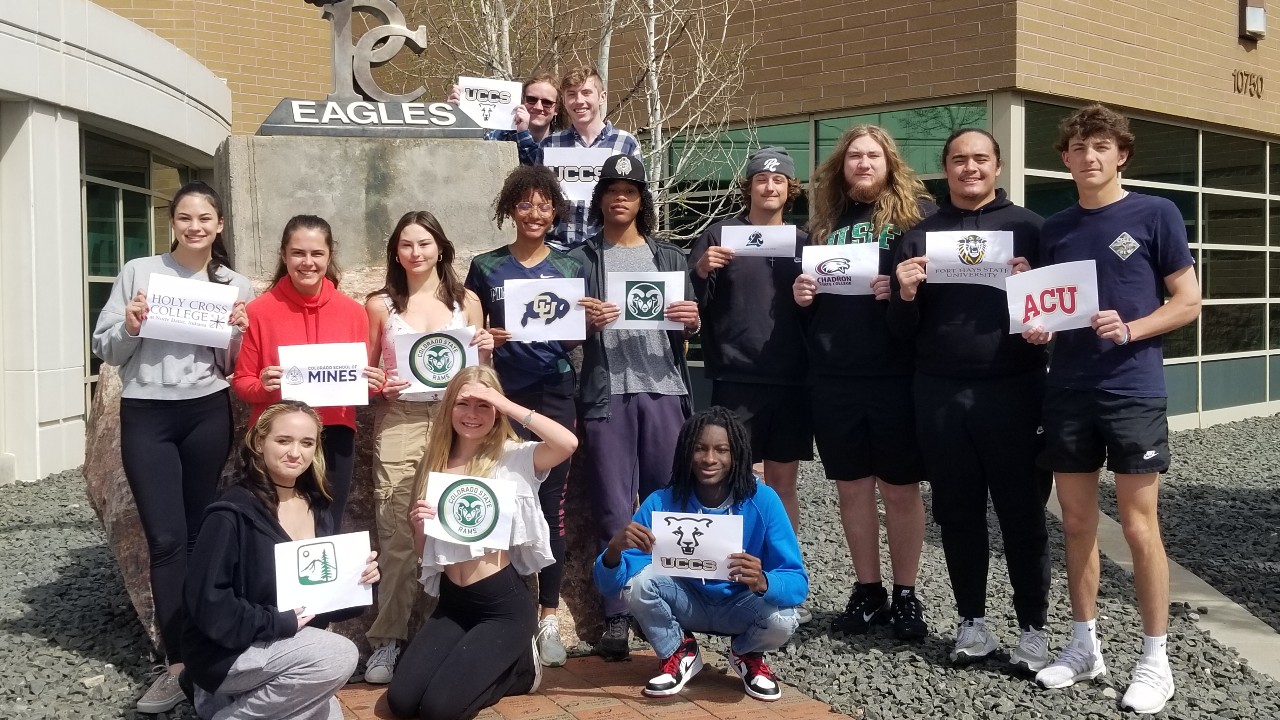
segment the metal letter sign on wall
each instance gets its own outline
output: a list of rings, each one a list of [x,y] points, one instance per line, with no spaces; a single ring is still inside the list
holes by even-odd
[[[324,5],[323,16],[332,24],[332,61],[333,89],[323,102],[287,98],[282,100],[258,130],[258,135],[305,135],[403,137],[482,137],[485,131],[453,104],[414,102],[426,92],[422,85],[404,94],[389,93],[377,85],[371,70],[391,61],[407,44],[415,54],[426,49],[427,37],[425,25],[409,31],[403,14],[392,0],[307,0],[313,4]],[[355,10],[361,10],[381,19],[384,24],[370,29],[353,43],[352,20]]]

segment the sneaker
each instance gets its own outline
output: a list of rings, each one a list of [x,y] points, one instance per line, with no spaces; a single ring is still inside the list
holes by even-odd
[[[154,714],[165,713],[171,710],[186,698],[185,694],[179,683],[177,675],[171,673],[165,667],[137,703],[136,708],[139,713]]]
[[[955,648],[949,653],[949,660],[958,665],[964,665],[985,659],[999,647],[997,640],[985,626],[985,618],[975,618],[973,619],[964,619],[958,624]]]
[[[606,617],[604,631],[595,647],[595,652],[608,660],[622,660],[629,658],[630,644],[629,634],[630,616],[623,614]]]
[[[807,607],[803,605],[799,605],[795,609],[797,615],[798,623],[802,625],[811,622],[813,618],[813,615]]]
[[[367,662],[364,676],[365,682],[372,684],[388,684],[392,678],[400,652],[399,643],[395,640],[386,640],[376,647]]]
[[[671,656],[660,661],[660,673],[649,681],[643,690],[644,695],[654,697],[664,697],[678,694],[688,681],[701,670],[704,666],[696,640],[692,635],[686,633],[683,642]]]
[[[545,663],[545,659],[540,657],[538,637],[536,635],[531,644],[533,675],[532,683],[525,694],[535,694],[539,688],[543,678],[543,666]]]
[[[901,640],[917,640],[925,638],[928,634],[928,626],[924,618],[923,606],[915,594],[904,590],[904,593],[894,599],[890,611],[894,636]]]
[[[762,653],[746,653],[740,656],[729,650],[728,657],[730,665],[743,681],[745,692],[753,698],[764,701],[774,701],[780,698],[781,690],[774,673],[764,661]]]
[[[1106,669],[1101,655],[1100,644],[1095,642],[1092,646],[1088,640],[1073,639],[1052,662],[1037,673],[1035,680],[1042,688],[1055,689],[1069,687],[1082,680],[1092,680],[1106,674]]]
[[[1033,673],[1037,673],[1048,665],[1049,661],[1048,645],[1049,639],[1047,628],[1029,628],[1022,631],[1017,647],[1010,652],[1010,663],[1015,667]]]
[[[887,594],[883,587],[869,587],[862,584],[855,584],[844,610],[833,622],[834,629],[847,633],[857,635],[866,633],[871,626],[889,623],[889,602]]]
[[[536,637],[538,652],[542,665],[549,667],[561,667],[567,662],[567,653],[560,636],[558,618],[553,615],[539,621]]]
[[[1155,657],[1141,656],[1135,667],[1130,684],[1121,701],[1121,708],[1140,714],[1153,714],[1161,711],[1174,694],[1174,681],[1167,657]]]

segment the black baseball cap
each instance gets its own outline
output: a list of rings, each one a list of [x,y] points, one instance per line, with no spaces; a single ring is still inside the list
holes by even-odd
[[[628,154],[618,154],[610,157],[604,162],[598,182],[603,183],[615,180],[626,180],[636,183],[643,189],[647,189],[647,182],[645,169],[642,161]]]

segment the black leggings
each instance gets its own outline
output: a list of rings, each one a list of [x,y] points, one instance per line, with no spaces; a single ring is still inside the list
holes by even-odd
[[[323,428],[321,437],[324,453],[326,469],[326,482],[332,501],[330,512],[333,522],[333,534],[339,534],[342,519],[350,492],[354,468],[355,452],[355,429],[345,425],[330,425]]]
[[[468,720],[506,696],[526,693],[536,676],[531,643],[537,621],[530,590],[511,564],[495,574],[465,587],[456,586],[442,573],[438,607],[406,648],[387,691],[388,706],[396,717],[429,720]]]
[[[149,548],[150,578],[157,625],[169,664],[181,662],[181,637],[185,614],[181,605],[187,559],[195,543],[204,511],[214,498],[232,438],[232,422],[227,390],[191,400],[120,399],[121,452],[124,471],[135,501]]]
[[[538,600],[540,607],[556,608],[559,604],[566,548],[564,509],[570,460],[566,460],[551,470],[539,489],[539,501],[549,527],[550,547],[555,562],[539,571]],[[573,375],[567,372],[557,380],[510,393],[509,397],[514,402],[537,412],[573,430],[576,422]],[[513,422],[514,430],[524,439],[535,439],[533,433]]]

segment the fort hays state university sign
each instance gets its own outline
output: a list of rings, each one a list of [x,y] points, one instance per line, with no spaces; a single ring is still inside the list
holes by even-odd
[[[414,53],[420,53],[426,46],[426,29],[421,25],[411,32],[406,26],[404,15],[392,0],[343,0],[325,5],[323,15],[331,21],[334,89],[323,102],[293,99],[283,99],[258,130],[258,135],[294,135],[481,138],[485,131],[453,104],[440,102],[427,103],[415,102],[426,91],[422,86],[403,94],[389,93],[378,86],[372,75],[372,69],[388,62],[408,44]],[[352,13],[358,9],[380,18],[384,24],[370,29],[354,45],[351,33]]]

